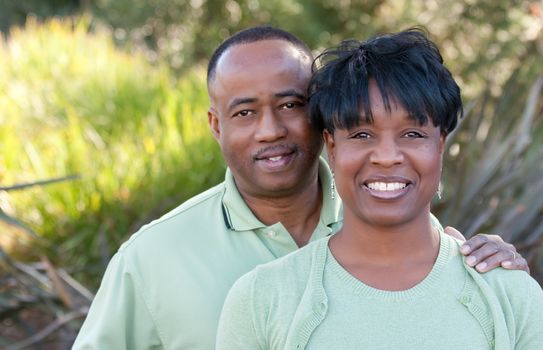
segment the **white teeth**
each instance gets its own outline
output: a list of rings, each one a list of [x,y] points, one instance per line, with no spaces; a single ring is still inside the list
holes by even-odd
[[[270,157],[268,158],[269,160],[274,162],[279,160],[283,157],[281,156],[277,156],[273,157]]]
[[[373,190],[380,191],[394,191],[402,189],[408,186],[404,183],[394,182],[395,183],[374,182],[367,184],[367,187]]]

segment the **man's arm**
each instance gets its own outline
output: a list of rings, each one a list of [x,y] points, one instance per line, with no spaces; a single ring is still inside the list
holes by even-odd
[[[506,242],[498,235],[477,234],[466,241],[462,234],[457,230],[450,226],[445,228],[445,233],[466,242],[461,246],[460,251],[466,258],[466,263],[470,266],[474,267],[478,272],[487,272],[499,266],[507,269],[518,270],[523,270],[530,273],[527,261],[519,254],[514,246]]]
[[[163,349],[151,315],[142,297],[141,288],[126,269],[126,263],[121,253],[117,253],[113,258],[108,266],[99,290],[94,299],[86,319],[77,337],[72,349],[81,350],[104,350],[113,349],[117,350],[130,349]]]

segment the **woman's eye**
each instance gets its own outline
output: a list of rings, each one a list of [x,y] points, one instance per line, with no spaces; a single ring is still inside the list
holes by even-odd
[[[404,136],[408,138],[422,138],[425,136],[421,133],[416,131],[410,131],[404,134]]]
[[[363,139],[367,139],[371,137],[371,135],[369,133],[365,132],[358,132],[353,135],[352,138]]]

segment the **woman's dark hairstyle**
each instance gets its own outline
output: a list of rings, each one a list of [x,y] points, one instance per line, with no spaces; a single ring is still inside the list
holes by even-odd
[[[238,32],[228,38],[216,48],[209,61],[207,71],[207,80],[208,84],[214,77],[217,64],[221,56],[231,47],[237,45],[250,43],[267,40],[282,40],[290,43],[301,52],[307,55],[309,59],[313,58],[311,51],[305,42],[304,42],[293,34],[284,30],[269,26],[255,26]]]
[[[443,59],[436,45],[428,39],[425,31],[419,28],[412,28],[401,32],[378,36],[363,42],[352,40],[343,41],[339,47],[326,50],[314,60],[312,67],[314,74],[309,86],[309,111],[312,124],[321,132],[325,129],[333,133],[336,127],[349,129],[358,125],[362,114],[369,124],[373,119],[368,90],[370,81],[374,80],[380,92],[386,109],[390,112],[390,97],[403,106],[411,118],[424,125],[431,119],[434,125],[440,127],[441,133],[446,135],[456,128],[458,120],[463,115],[460,89],[449,71],[443,64]]]

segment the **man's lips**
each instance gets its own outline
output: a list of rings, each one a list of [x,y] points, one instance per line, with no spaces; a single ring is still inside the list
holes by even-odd
[[[295,146],[273,146],[260,150],[253,158],[257,164],[261,165],[267,170],[280,170],[287,166],[295,156],[297,149]]]
[[[296,146],[274,146],[263,149],[259,150],[253,158],[257,161],[262,160],[267,160],[276,161],[283,157],[290,156],[296,152]]]

